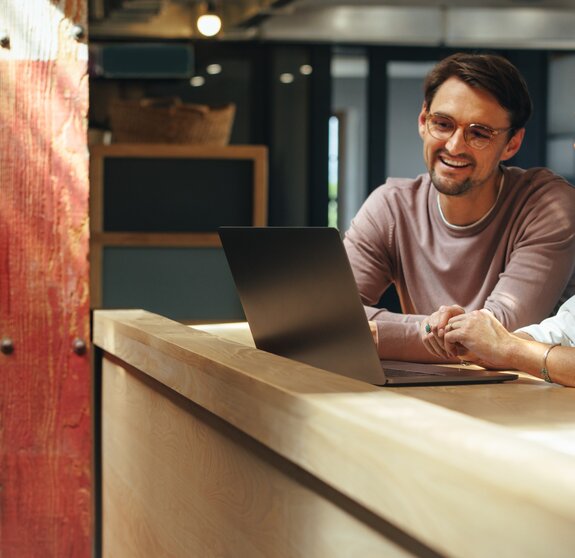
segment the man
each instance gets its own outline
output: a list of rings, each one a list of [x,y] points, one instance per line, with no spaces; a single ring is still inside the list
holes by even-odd
[[[550,315],[569,285],[574,271],[575,251],[575,189],[562,178],[545,169],[537,168],[527,170],[501,165],[519,151],[531,111],[531,101],[525,82],[515,67],[505,59],[496,55],[459,53],[440,61],[425,79],[424,100],[418,123],[428,173],[411,180],[391,178],[371,194],[357,214],[345,236],[345,244],[376,340],[381,358],[402,360],[439,361],[453,360],[440,351],[433,355],[425,347],[430,341],[442,343],[438,330],[455,314],[486,308],[509,330],[540,321]],[[392,282],[398,291],[403,313],[397,314],[372,307]],[[427,317],[443,305],[441,323],[428,324]]]
[[[430,351],[440,356],[463,358],[488,368],[515,369],[527,372],[548,382],[575,387],[575,295],[562,305],[556,315],[545,319],[539,324],[530,325],[511,333],[487,310],[478,310],[468,313],[458,311],[444,324],[443,319],[449,308],[443,308],[427,319],[441,323],[441,333],[437,350],[435,344],[424,342]],[[429,339],[435,337],[428,334]]]

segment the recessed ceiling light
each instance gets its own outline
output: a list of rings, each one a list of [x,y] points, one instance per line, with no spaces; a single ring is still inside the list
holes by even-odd
[[[202,76],[195,76],[190,79],[190,85],[193,87],[198,87],[203,86],[205,82],[205,78]]]
[[[211,75],[216,75],[221,73],[222,71],[222,66],[219,64],[215,63],[213,64],[209,64],[206,68],[206,72]]]

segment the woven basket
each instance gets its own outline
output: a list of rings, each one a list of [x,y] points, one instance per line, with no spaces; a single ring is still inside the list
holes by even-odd
[[[115,100],[110,104],[110,120],[113,143],[167,143],[204,144],[224,146],[229,142],[235,114],[235,104],[231,103],[223,106],[212,106],[197,104],[186,104],[177,99],[163,99]]]

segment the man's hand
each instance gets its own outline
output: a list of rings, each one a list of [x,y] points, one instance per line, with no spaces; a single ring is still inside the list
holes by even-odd
[[[460,315],[465,314],[465,310],[461,306],[455,305],[444,306],[444,305],[420,323],[420,333],[422,342],[427,350],[431,353],[441,358],[450,359],[457,353],[456,345],[445,340],[445,329],[449,320],[453,317]]]
[[[508,355],[512,352],[511,348],[516,345],[518,338],[526,339],[531,337],[526,335],[515,335],[511,333],[486,309],[482,309],[451,319],[445,329],[445,335],[446,345],[457,345],[457,352],[451,354],[487,368],[499,368],[506,369],[511,368]]]

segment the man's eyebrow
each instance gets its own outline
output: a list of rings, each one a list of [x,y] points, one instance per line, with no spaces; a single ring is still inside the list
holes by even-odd
[[[460,122],[452,116],[446,113],[439,111],[430,111],[429,114],[439,116],[446,117],[452,120],[457,124],[466,126],[473,125],[480,126],[486,128],[490,130],[495,130],[504,129],[506,128],[501,128],[485,123],[478,121],[471,121],[464,123]]]

